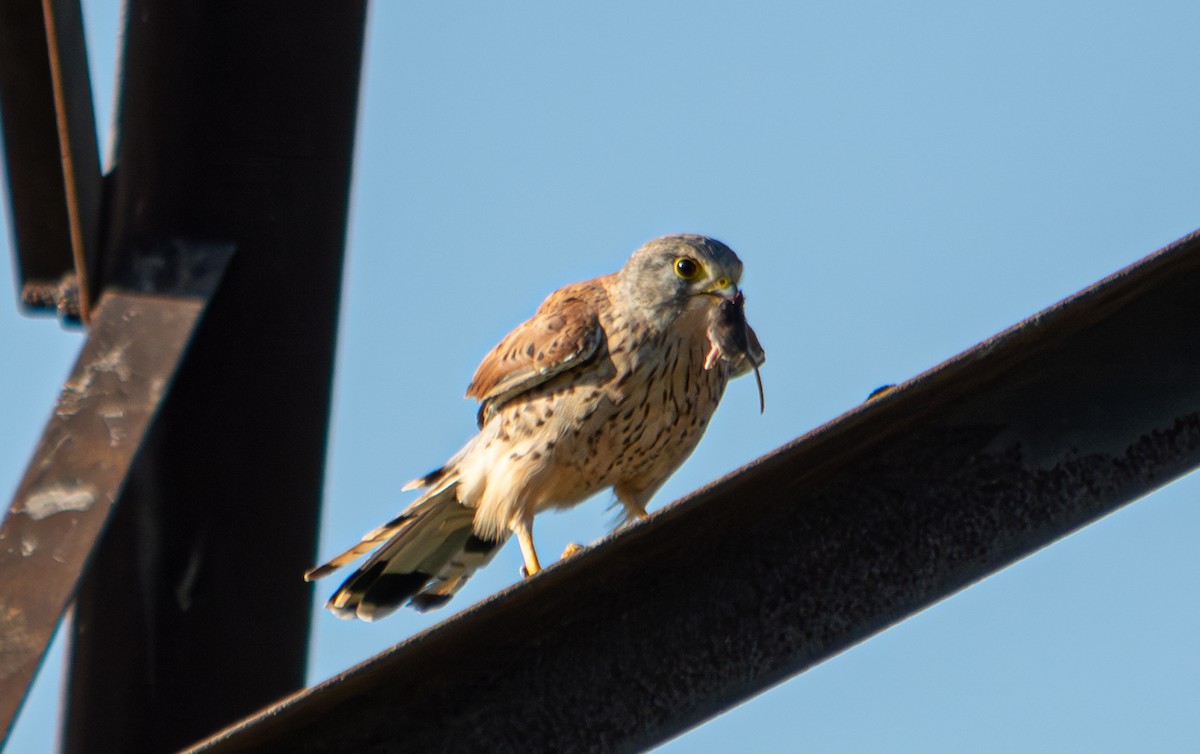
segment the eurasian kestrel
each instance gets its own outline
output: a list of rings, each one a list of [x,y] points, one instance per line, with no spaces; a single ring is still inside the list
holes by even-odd
[[[563,288],[550,295],[531,319],[514,329],[484,358],[466,392],[479,401],[479,433],[441,467],[404,487],[427,490],[395,519],[365,535],[359,544],[305,575],[308,580],[318,579],[378,546],[378,550],[334,593],[326,606],[341,618],[377,619],[406,603],[422,610],[442,606],[515,532],[530,576],[541,569],[532,538],[533,517],[542,510],[572,506],[611,486],[627,519],[644,517],[651,497],[697,446],[729,380],[761,365],[766,357],[745,321],[738,287],[743,265],[731,248],[711,238],[683,234],[660,237],[639,248],[619,272]]]

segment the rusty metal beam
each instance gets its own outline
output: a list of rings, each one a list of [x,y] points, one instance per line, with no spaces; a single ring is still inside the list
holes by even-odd
[[[79,0],[1,0],[0,5],[0,101],[21,303],[29,311],[56,311],[66,319],[87,321],[98,288],[95,276],[103,189],[91,90]]]
[[[192,752],[581,751],[636,751],[652,746],[823,660],[1200,465],[1200,236],[1195,233],[689,496],[645,521],[314,688],[298,693],[194,747]]]
[[[312,590],[298,578],[315,556],[366,10],[364,1],[289,0],[178,2],[171,0],[129,0],[120,69],[115,167],[107,183],[101,277],[107,281],[127,255],[178,237],[233,244],[237,250],[133,469],[102,542],[79,589],[72,626],[63,751],[159,752],[176,749],[304,685]]]
[[[0,528],[0,742],[7,734],[50,640],[66,610],[129,475],[129,471],[176,372],[197,325],[225,269],[232,249],[174,244],[139,259],[142,270],[152,267],[155,274],[130,276],[131,287],[110,288],[98,305],[89,335]]]

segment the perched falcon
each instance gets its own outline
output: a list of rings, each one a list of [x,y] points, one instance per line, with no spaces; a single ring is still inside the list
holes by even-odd
[[[542,510],[572,506],[611,486],[628,519],[645,517],[648,500],[695,449],[730,379],[759,368],[766,359],[756,336],[745,322],[738,285],[744,265],[724,243],[703,236],[679,234],[654,239],[637,250],[619,272],[562,288],[549,296],[530,319],[508,334],[481,362],[466,395],[479,401],[479,433],[444,465],[404,487],[426,491],[395,519],[365,535],[360,543],[305,575],[311,582],[374,549],[379,548],[332,596],[326,606],[341,618],[378,619],[406,603],[421,610],[442,606],[515,532],[530,576],[541,569],[532,538],[533,517]]]

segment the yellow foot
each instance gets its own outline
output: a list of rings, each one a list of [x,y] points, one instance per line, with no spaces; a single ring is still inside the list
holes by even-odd
[[[565,548],[560,557],[560,559],[564,559],[585,550],[585,546],[575,543],[569,543]]]

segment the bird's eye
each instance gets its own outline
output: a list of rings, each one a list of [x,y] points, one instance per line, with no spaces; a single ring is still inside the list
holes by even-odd
[[[685,280],[692,280],[700,273],[700,266],[695,260],[685,257],[681,257],[674,262],[674,270],[679,277]]]

